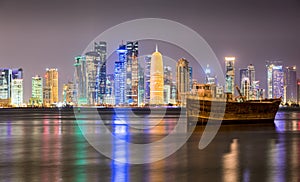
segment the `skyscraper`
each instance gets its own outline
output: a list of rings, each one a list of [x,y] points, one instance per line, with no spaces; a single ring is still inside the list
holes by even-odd
[[[12,96],[11,100],[11,104],[14,106],[21,107],[23,103],[23,79],[21,78],[16,78],[12,80],[11,89],[12,93],[11,94]]]
[[[138,106],[143,106],[145,104],[144,99],[145,88],[144,81],[145,81],[144,78],[144,70],[139,64],[139,67],[138,72],[139,70],[138,79]]]
[[[158,52],[158,49],[156,45],[156,51],[152,54],[151,58],[151,62],[150,75],[151,75],[150,80],[150,105],[163,105],[164,103],[164,80],[163,61],[162,56],[160,52]]]
[[[122,105],[126,104],[126,94],[125,90],[126,86],[126,55],[127,49],[126,51],[126,46],[122,44],[123,45],[120,45],[118,50],[117,51],[119,56],[119,60],[115,62],[114,73],[115,81],[114,85],[115,89],[114,88],[115,94],[114,92],[115,98],[115,105]]]
[[[189,67],[189,63],[186,59],[182,58],[180,59],[179,59],[176,65],[176,76],[177,94],[177,103],[181,105],[181,106],[185,106],[186,102],[186,95],[188,91],[189,93],[189,80],[190,76]]]
[[[297,104],[300,104],[300,79],[297,79]]]
[[[286,90],[285,99],[284,97],[285,102],[294,103],[298,102],[297,101],[297,81],[296,66],[289,66],[291,67],[286,67],[285,74],[285,86]]]
[[[83,56],[76,56],[75,59],[74,68],[75,66],[74,75],[74,90],[74,100],[75,104],[80,105],[78,106],[87,104],[87,93],[86,70],[86,64],[85,57]]]
[[[171,92],[172,76],[172,70],[170,66],[165,66],[164,69],[164,103],[167,104],[171,103],[170,98],[171,100]]]
[[[150,82],[151,74],[150,76],[151,60],[151,55],[146,55],[144,59],[145,59],[145,95],[144,93],[145,100],[145,104],[149,104],[150,98]]]
[[[12,74],[12,70],[10,69],[0,69],[0,99],[5,99],[8,105],[9,103],[10,105],[11,93],[11,88]]]
[[[32,99],[31,104],[33,106],[42,106],[43,104],[43,81],[42,77],[41,77],[37,75],[34,77],[32,77],[32,90],[31,101]]]
[[[106,87],[106,65],[107,47],[106,42],[101,41],[98,43],[94,42],[94,51],[98,53],[98,57],[96,58],[97,64],[96,83],[95,88],[96,86],[96,103],[101,104],[103,103],[103,100],[105,95]]]
[[[234,95],[235,79],[235,69],[234,65],[236,58],[234,57],[225,57],[225,74],[226,72],[225,79],[225,92],[228,93],[232,93],[230,94]]]
[[[138,101],[138,42],[127,42],[126,47],[127,52],[126,53],[126,101],[124,101],[128,104],[132,104],[136,105]]]
[[[284,74],[281,62],[279,61],[267,61],[267,88],[268,98],[279,98],[284,96]]]
[[[189,91],[192,91],[193,81],[193,71],[192,67],[189,67]]]
[[[43,94],[44,98],[43,97],[44,105],[47,106],[51,106],[51,105],[56,103],[59,101],[58,92],[58,70],[55,68],[48,69],[47,67],[45,77],[45,82],[43,90]]]
[[[99,55],[98,53],[94,51],[90,51],[90,52],[85,53],[85,58],[86,70],[87,71],[82,74],[85,74],[86,82],[87,104],[89,105],[93,105],[97,104],[98,92],[98,86],[97,81],[100,81],[97,78],[98,65],[99,61],[96,60],[99,59]]]
[[[63,91],[62,98],[64,99],[62,99],[65,104],[73,105],[74,99],[74,83],[69,81],[69,82],[63,85]]]
[[[209,64],[207,64],[207,66],[205,70],[205,83],[208,84],[217,84],[216,81],[216,77],[212,75],[211,70]],[[193,80],[192,81],[193,83]]]

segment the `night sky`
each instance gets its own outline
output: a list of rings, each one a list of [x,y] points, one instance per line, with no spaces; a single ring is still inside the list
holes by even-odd
[[[93,0],[53,0],[49,1],[41,0],[26,0],[22,1],[12,0],[0,0],[0,67],[17,68],[22,67],[24,71],[25,103],[31,95],[31,77],[37,74],[43,76],[46,68],[56,67],[59,71],[60,86],[73,78],[73,61],[75,56],[80,54],[94,38],[107,29],[122,22],[139,18],[164,18],[179,22],[195,30],[205,39],[212,48],[223,66],[224,57],[232,55],[237,56],[236,70],[246,66],[251,63],[255,65],[257,78],[265,86],[266,77],[265,70],[265,60],[282,60],[285,66],[296,65],[300,70],[300,0],[294,0],[243,0],[208,0],[204,1],[198,0],[191,1],[175,0],[133,0],[121,1],[111,0],[107,1]]]

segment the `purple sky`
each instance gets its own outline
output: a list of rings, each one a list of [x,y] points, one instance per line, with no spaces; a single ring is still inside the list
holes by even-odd
[[[95,0],[54,0],[50,1],[42,0],[28,0],[24,1],[10,0],[0,0],[0,67],[23,68],[24,72],[25,92],[25,102],[31,95],[31,77],[37,74],[44,75],[45,68],[56,67],[59,71],[61,85],[73,78],[73,58],[84,50],[89,42],[106,29],[125,21],[140,18],[164,18],[179,22],[195,30],[207,41],[223,65],[223,58],[228,55],[233,55],[237,57],[236,69],[246,66],[251,63],[255,65],[258,79],[265,84],[265,60],[282,60],[285,66],[295,65],[300,69],[299,59],[300,55],[300,0],[294,0],[247,0],[211,0],[207,1],[196,0],[192,1],[172,0],[133,0],[123,1],[111,0],[107,1]]]

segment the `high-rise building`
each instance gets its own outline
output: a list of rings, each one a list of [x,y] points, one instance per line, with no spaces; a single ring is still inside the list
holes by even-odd
[[[122,44],[123,45],[120,45],[118,50],[117,51],[119,56],[119,60],[115,62],[114,73],[115,80],[114,84],[115,90],[114,88],[115,94],[114,92],[115,98],[115,105],[122,105],[126,104],[126,81],[126,55],[127,51],[126,46]]]
[[[189,67],[189,63],[186,59],[182,58],[180,59],[179,59],[176,65],[176,76],[177,94],[177,103],[182,106],[185,106],[186,104],[186,95],[188,91],[189,93],[189,85],[190,81],[189,80],[190,76]]]
[[[286,87],[284,101],[288,103],[296,103],[297,101],[297,81],[296,66],[289,66],[291,67],[286,67],[285,74],[285,89]]]
[[[77,105],[85,105],[88,103],[87,96],[87,84],[86,63],[85,56],[76,56],[75,59],[74,68],[75,66],[74,75],[74,103]]]
[[[37,75],[34,77],[32,77],[32,88],[31,101],[31,105],[34,106],[42,106],[43,104],[43,78]]]
[[[102,104],[105,95],[106,87],[106,63],[107,51],[107,47],[106,42],[101,41],[98,43],[94,42],[94,51],[98,53],[98,57],[96,57],[97,66],[96,81],[95,90],[96,88],[96,103],[98,104]]]
[[[192,67],[189,67],[189,90],[187,91],[192,91],[193,85],[193,71]]]
[[[12,106],[14,106],[21,107],[23,104],[23,79],[21,78],[17,78],[12,80],[11,89],[12,93],[10,94],[12,95],[11,102]]]
[[[45,80],[43,91],[43,97],[44,105],[46,106],[50,106],[54,104],[58,103],[59,99],[58,92],[58,70],[55,68],[48,69],[47,67],[45,77],[44,82]]]
[[[144,81],[145,83],[144,74],[144,70],[139,64],[139,68],[138,71],[139,69],[138,80],[138,106],[142,106],[145,105],[144,98],[145,88]]]
[[[144,59],[145,59],[145,91],[144,95],[145,99],[145,104],[149,104],[150,98],[150,82],[151,74],[150,76],[151,60],[151,55],[146,55]]]
[[[225,57],[225,74],[226,72],[225,79],[225,92],[228,93],[232,93],[230,94],[234,95],[235,81],[235,68],[234,66],[236,58],[234,57]]]
[[[282,65],[280,61],[267,61],[267,88],[268,98],[279,98],[284,96],[284,74]]]
[[[171,93],[172,76],[172,70],[170,66],[165,66],[164,69],[164,102],[165,104],[169,104],[170,103]]]
[[[128,104],[130,104],[137,105],[138,99],[138,42],[127,42],[126,47],[127,52],[126,53],[126,101],[124,101]]]
[[[98,104],[97,102],[98,90],[98,86],[97,81],[100,81],[97,78],[98,65],[99,61],[96,60],[99,59],[99,55],[97,52],[93,51],[86,53],[85,54],[86,72],[85,71],[86,77],[85,75],[86,79],[87,88],[86,86],[87,96],[87,104],[90,105],[94,105]]]
[[[73,105],[75,99],[74,98],[74,92],[75,88],[74,83],[69,81],[69,82],[63,85],[63,91],[62,95],[63,101],[64,103],[69,105]]]
[[[164,80],[163,61],[162,56],[160,52],[158,52],[158,49],[156,45],[156,51],[152,54],[151,58],[151,62],[150,75],[151,75],[150,80],[150,105],[163,105],[164,103]]]
[[[246,100],[249,100],[250,84],[250,81],[248,77],[244,77],[241,83],[242,84],[241,89],[241,91]]]
[[[299,104],[300,106],[300,79],[297,79],[297,104]]]
[[[253,87],[253,82],[256,81],[255,78],[255,70],[254,65],[250,64],[251,65],[248,65],[247,69],[247,73],[249,80],[250,85],[250,89],[254,88]]]
[[[216,82],[216,77],[212,75],[211,70],[209,66],[209,64],[207,64],[207,67],[205,69],[205,83],[208,84],[216,84],[217,80]],[[192,81],[193,83],[193,80]]]
[[[11,88],[12,74],[12,70],[10,69],[0,69],[0,99],[8,100],[7,101],[8,103],[6,104],[10,104],[11,94]]]
[[[104,99],[104,104],[113,105],[115,105],[115,97],[114,93],[115,93],[114,89],[115,89],[114,87],[115,83],[114,78],[115,78],[114,74],[107,74],[106,87],[106,95]]]

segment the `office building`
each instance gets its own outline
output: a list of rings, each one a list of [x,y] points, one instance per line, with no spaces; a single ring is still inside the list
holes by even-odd
[[[289,66],[291,67],[286,67],[285,72],[285,95],[284,99],[285,103],[291,103],[289,104],[296,103],[297,101],[297,81],[296,66]]]
[[[225,57],[225,93],[229,93],[233,95],[231,96],[234,96],[235,82],[235,68],[234,66],[236,58],[234,57]]]
[[[32,92],[30,100],[30,105],[35,106],[42,106],[43,104],[43,78],[37,75],[34,77],[32,77]]]
[[[44,106],[52,106],[59,102],[58,89],[58,70],[55,68],[48,69],[47,67],[44,80],[43,94],[43,98]]]
[[[145,99],[145,104],[149,104],[150,98],[150,81],[151,75],[150,75],[151,59],[151,55],[147,55],[147,57],[146,55],[144,59],[145,61],[145,91],[144,95]]]
[[[21,78],[16,78],[12,80],[11,89],[11,96],[12,94],[11,102],[12,106],[17,107],[21,107],[23,104],[23,79]]]
[[[107,46],[106,42],[101,41],[98,43],[94,42],[94,51],[97,52],[98,56],[95,60],[96,60],[97,73],[96,74],[96,83],[95,87],[96,91],[95,102],[98,104],[102,104],[105,95],[106,89],[106,64],[107,50]]]
[[[189,80],[190,76],[189,63],[186,59],[182,58],[180,59],[179,59],[176,65],[176,76],[177,94],[177,103],[182,106],[185,106],[186,102],[186,95],[189,91],[190,87],[190,82]]]
[[[114,79],[115,77],[114,87],[115,105],[122,105],[126,104],[126,63],[126,54],[127,52],[126,45],[121,44],[123,45],[120,45],[118,50],[117,50],[119,58],[115,63],[114,72]]]
[[[279,61],[267,61],[267,66],[266,64],[267,70],[267,88],[268,98],[279,98],[284,96],[284,75],[282,63]]]

